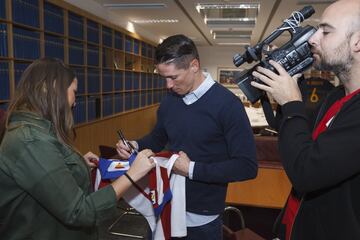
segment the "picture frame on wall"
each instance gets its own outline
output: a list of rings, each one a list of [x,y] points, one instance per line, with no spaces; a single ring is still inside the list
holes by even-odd
[[[236,86],[235,77],[243,71],[242,69],[234,68],[227,68],[219,67],[217,73],[217,78],[219,82],[219,83],[228,86]]]

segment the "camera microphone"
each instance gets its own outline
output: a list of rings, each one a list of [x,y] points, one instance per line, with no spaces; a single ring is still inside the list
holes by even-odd
[[[314,8],[311,6],[305,6],[304,8],[300,10],[300,12],[303,16],[305,20],[306,19],[313,15],[315,12]]]
[[[253,47],[247,46],[244,54],[235,54],[233,58],[233,62],[236,67],[238,67],[246,62],[251,63],[254,61],[260,61],[264,45],[267,45],[274,41],[276,38],[282,34],[284,30],[292,29],[295,34],[296,28],[299,27],[300,23],[316,12],[312,6],[306,6],[299,11],[293,12],[291,16],[284,21],[284,23],[273,32],[265,39],[261,42],[257,44]]]
[[[314,27],[308,25],[304,27],[300,27],[300,23],[312,15],[315,11],[311,6],[307,6],[299,11],[293,12],[291,16],[285,20],[281,26],[276,29],[265,39],[257,44],[253,47],[246,47],[246,51],[243,55],[237,54],[233,57],[233,62],[237,67],[246,62],[250,63],[254,61],[260,61],[254,66],[248,70],[243,71],[236,77],[235,81],[250,102],[254,103],[265,96],[265,92],[251,86],[252,81],[262,82],[258,79],[252,76],[252,74],[259,65],[274,72],[277,72],[268,61],[272,60],[280,64],[287,72],[291,76],[304,71],[310,67],[314,60],[311,51],[311,47],[307,40],[317,31]],[[290,40],[272,51],[266,51],[263,47],[268,46],[285,31],[288,31],[291,36]],[[264,52],[265,58],[261,59]]]

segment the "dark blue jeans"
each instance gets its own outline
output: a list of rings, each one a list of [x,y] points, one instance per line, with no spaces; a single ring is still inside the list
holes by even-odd
[[[201,226],[195,227],[187,227],[187,236],[183,238],[173,238],[171,239],[182,240],[222,240],[223,238],[222,226],[223,222],[221,216],[220,216],[213,221],[207,224]]]

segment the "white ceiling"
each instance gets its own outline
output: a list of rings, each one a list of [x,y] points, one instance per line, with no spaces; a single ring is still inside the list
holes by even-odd
[[[315,10],[315,14],[309,19],[304,21],[303,25],[308,24],[316,26],[324,9],[333,1],[325,0],[246,0],[240,1],[218,0],[90,0],[96,4],[97,9],[102,8],[102,12],[115,19],[119,25],[136,20],[161,19],[177,19],[178,23],[160,23],[156,24],[146,23],[133,23],[138,32],[138,34],[153,42],[158,43],[159,40],[175,34],[184,34],[190,37],[199,46],[218,46],[218,42],[222,42],[226,41],[235,45],[240,43],[241,39],[227,40],[214,40],[209,28],[205,23],[200,14],[195,10],[196,3],[260,3],[259,14],[254,28],[241,28],[235,30],[248,30],[252,31],[251,40],[250,44],[253,45],[267,37],[271,32],[281,25],[283,20],[288,18],[293,11],[302,9],[306,5],[312,5]],[[147,3],[161,3],[166,6],[163,8],[156,8],[152,9],[144,8],[138,8],[118,9],[105,7],[104,4],[112,4],[115,3]],[[289,34],[284,34],[274,41],[274,44],[279,45],[283,44],[288,38]],[[76,1],[67,0],[71,3]],[[83,1],[89,3],[88,1]]]

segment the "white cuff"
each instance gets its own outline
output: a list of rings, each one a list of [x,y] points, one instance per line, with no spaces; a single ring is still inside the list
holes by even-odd
[[[192,181],[193,177],[193,174],[195,162],[191,161],[190,160],[188,174],[189,175],[189,179],[191,179]]]

